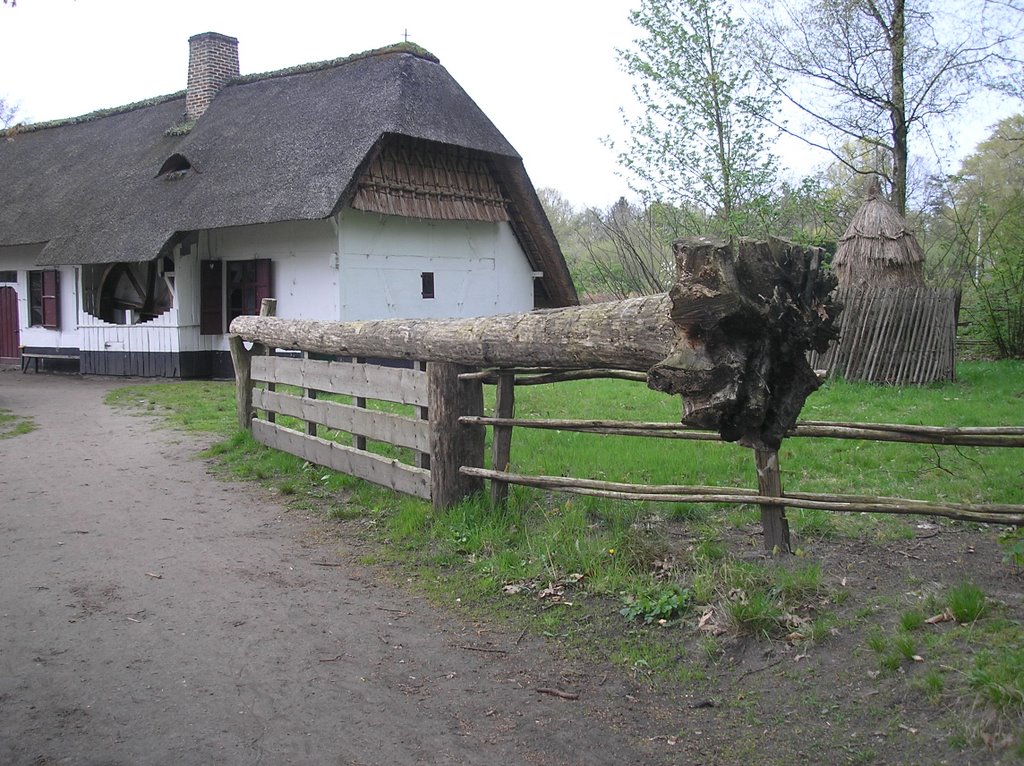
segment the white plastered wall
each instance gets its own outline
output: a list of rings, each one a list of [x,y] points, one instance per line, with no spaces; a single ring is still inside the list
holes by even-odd
[[[199,281],[199,260],[215,259],[225,261],[267,258],[272,260],[272,282],[278,316],[294,319],[336,319],[338,315],[337,237],[334,226],[330,220],[287,222],[239,227],[202,232],[191,254],[176,258],[176,273],[182,334],[181,347],[183,351],[228,349],[226,335],[199,335],[200,286]]]
[[[20,338],[20,344],[24,346],[55,348],[79,348],[80,342],[79,324],[80,314],[78,268],[70,266],[44,267],[37,265],[42,244],[3,247],[0,260],[0,269],[17,271],[17,280],[15,287],[17,292]],[[60,273],[60,316],[58,329],[30,326],[28,271],[45,269],[57,269]]]
[[[436,221],[381,215],[346,209],[340,217],[338,250],[341,254],[340,318],[346,320],[381,318],[460,317],[527,311],[533,309],[533,274],[527,259],[508,224],[467,221]],[[422,298],[422,276],[425,271],[434,275],[434,298]]]
[[[176,256],[176,292],[182,351],[227,350],[226,335],[199,335],[199,260],[231,260],[272,259],[273,294],[277,299],[277,316],[292,319],[349,320],[361,319],[472,316],[533,310],[533,272],[508,223],[420,220],[347,210],[334,219],[257,225],[201,232],[191,254]],[[421,293],[423,272],[434,273],[435,298],[424,299]]]

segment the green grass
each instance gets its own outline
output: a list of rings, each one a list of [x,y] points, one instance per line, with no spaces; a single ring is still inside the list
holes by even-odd
[[[260,481],[297,506],[317,509],[336,521],[367,518],[378,547],[366,561],[396,566],[431,597],[500,620],[512,615],[537,633],[558,638],[567,651],[607,656],[638,677],[695,680],[699,662],[718,662],[730,640],[799,640],[826,645],[833,633],[853,630],[875,655],[885,678],[907,677],[932,701],[954,699],[966,689],[1003,715],[1019,716],[1021,626],[991,618],[992,604],[969,583],[894,604],[877,602],[854,586],[842,587],[810,557],[757,558],[759,519],[757,507],[631,503],[512,487],[507,507],[493,510],[481,496],[435,514],[428,505],[260,446],[236,428],[232,384],[193,382],[129,387],[112,393],[109,401],[167,417],[175,425],[218,435],[219,441],[208,452],[230,477]],[[888,495],[934,500],[1024,504],[1019,449],[944,447],[796,438],[785,441],[779,455],[786,491]],[[757,487],[754,462],[748,449],[729,444],[592,435],[516,428],[512,450],[512,471],[636,482]],[[1024,362],[961,364],[957,383],[918,388],[890,388],[831,381],[809,398],[803,419],[947,425],[1021,425]],[[517,388],[516,416],[679,421],[680,401],[621,380]],[[813,550],[815,543],[899,546],[914,534],[913,522],[899,517],[788,510],[796,545]],[[923,619],[947,609],[965,626],[937,634]],[[697,634],[693,624],[707,614],[722,633]],[[1020,536],[1008,536],[1004,545],[1011,560]],[[487,409],[493,408],[493,390],[485,389]],[[347,434],[320,433],[344,443]],[[408,450],[389,453],[408,461]]]
[[[0,439],[11,438],[29,433],[36,429],[36,424],[32,418],[15,414],[6,409],[0,409]]]
[[[973,623],[983,615],[986,609],[986,599],[980,588],[969,582],[962,582],[951,588],[947,595],[947,599],[950,612],[959,623]]]

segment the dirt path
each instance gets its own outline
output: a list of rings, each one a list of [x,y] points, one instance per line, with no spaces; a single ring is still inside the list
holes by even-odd
[[[559,663],[537,642],[474,628],[437,613],[414,597],[379,583],[353,563],[355,553],[317,543],[309,533],[314,522],[276,504],[252,487],[210,479],[194,438],[104,406],[105,392],[124,381],[20,373],[0,369],[0,407],[33,417],[39,427],[30,434],[0,441],[0,764],[61,764],[622,764],[671,762],[662,739],[627,735],[647,715],[640,691]],[[537,687],[558,687],[581,695],[576,702],[536,692]]]

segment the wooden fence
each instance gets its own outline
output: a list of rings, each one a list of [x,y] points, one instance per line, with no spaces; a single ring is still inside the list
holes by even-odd
[[[766,550],[791,550],[786,508],[794,507],[845,512],[916,514],[1024,526],[1023,505],[942,503],[903,498],[783,492],[778,450],[753,449],[758,481],[757,489],[676,485],[640,485],[568,477],[530,476],[509,472],[512,438],[515,427],[540,428],[669,439],[721,440],[717,433],[687,429],[679,424],[591,420],[518,419],[514,417],[514,387],[600,377],[646,380],[646,374],[632,371],[499,368],[486,370],[435,360],[411,370],[360,361],[322,361],[308,358],[270,356],[257,335],[246,338],[254,345],[247,350],[240,335],[232,335],[231,348],[236,375],[239,424],[262,443],[395,490],[431,500],[435,509],[445,508],[485,488],[485,479],[490,480],[492,502],[503,503],[510,484],[634,501],[759,504]],[[787,435],[793,438],[836,438],[932,444],[1024,447],[1024,427],[959,428],[803,421]],[[418,455],[415,466],[365,450],[367,439],[412,449]],[[416,407],[416,418],[366,408],[367,398],[395,402]],[[483,416],[484,383],[497,386],[495,416]],[[353,434],[352,447],[320,436],[320,427]],[[491,469],[484,468],[485,427],[493,427]],[[306,424],[301,430],[276,423],[278,415],[296,418]],[[352,405],[321,398],[322,392],[353,397]],[[263,312],[273,314],[272,304]]]
[[[257,341],[248,350],[236,334],[229,339],[236,376],[236,397],[240,427],[250,430],[258,442],[306,460],[431,502],[441,509],[483,489],[483,479],[460,473],[461,466],[482,466],[485,432],[483,427],[459,424],[459,415],[480,416],[484,412],[481,382],[459,380],[469,368],[448,363],[414,364],[395,360],[393,365],[356,360],[346,361],[312,359],[307,356],[273,356]],[[414,465],[367,450],[369,440],[415,451]],[[415,417],[366,407],[370,399],[415,407]],[[321,434],[321,428],[352,434],[352,445],[342,444]],[[278,415],[302,420],[304,428],[291,428],[278,423]],[[350,397],[351,404],[322,397],[326,394]],[[274,303],[266,300],[262,315],[273,315]]]
[[[637,373],[587,370],[576,374],[562,371],[516,370],[497,370],[463,374],[466,380],[479,380],[498,386],[495,417],[463,416],[459,421],[466,425],[493,427],[492,468],[462,467],[463,474],[490,480],[493,501],[502,502],[510,483],[568,493],[632,501],[742,504],[760,504],[766,549],[790,550],[790,538],[784,508],[820,509],[829,511],[927,515],[970,521],[1024,526],[1024,505],[951,503],[878,496],[783,492],[777,450],[755,450],[758,489],[680,485],[642,485],[559,476],[533,476],[508,472],[513,429],[518,427],[653,438],[720,441],[718,433],[685,428],[678,423],[627,422],[606,420],[518,419],[514,417],[514,387],[597,377],[610,377],[638,380]],[[922,444],[1024,448],[1024,427],[978,427],[950,428],[893,424],[802,421],[790,432],[789,438],[833,438]]]
[[[825,353],[811,354],[810,363],[813,368],[827,370],[829,375],[852,381],[864,381],[898,385],[921,384],[954,379],[957,319],[960,296],[958,289],[941,290],[923,286],[878,288],[872,287],[840,290],[837,297],[843,308],[840,318],[839,337]]]

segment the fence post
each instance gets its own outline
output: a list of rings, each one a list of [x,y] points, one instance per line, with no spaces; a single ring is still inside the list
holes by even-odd
[[[252,403],[251,352],[246,349],[240,336],[232,333],[229,337],[229,349],[236,379],[236,409],[239,427],[244,430],[251,430],[251,421],[254,415]]]
[[[246,349],[241,337],[236,334],[230,334],[228,338],[230,353],[236,379],[236,409],[239,427],[244,430],[251,430],[251,421],[255,414],[252,405],[251,355],[260,355],[269,353],[269,349],[259,342],[253,342],[251,350]],[[277,299],[265,298],[261,301],[260,316],[271,317],[276,315]],[[268,390],[273,390],[272,386],[268,384]]]
[[[262,298],[259,316],[264,317],[272,317],[276,316],[276,311],[277,299],[273,298]],[[262,344],[253,343],[252,354],[269,355],[272,353],[272,349],[268,348]],[[266,412],[267,421],[271,423],[276,423],[276,413],[272,412]],[[266,389],[271,392],[276,390],[276,383],[267,383]]]
[[[415,460],[416,466],[425,470],[430,470],[431,466],[430,459],[430,453],[426,452],[417,452]],[[417,406],[415,409],[417,419],[422,420],[429,420],[429,407]],[[426,372],[427,368],[427,363],[421,361],[417,361],[414,366],[417,371]]]
[[[318,435],[318,423],[313,420],[306,421],[306,430],[308,435],[315,437]],[[317,399],[318,394],[317,389],[307,388],[305,392],[306,397],[313,400]],[[309,359],[310,357],[309,352],[304,351],[302,354],[304,359]]]
[[[764,549],[770,552],[778,551],[792,553],[789,528],[784,506],[769,504],[761,504],[761,519],[764,537]],[[755,448],[755,460],[757,469],[758,491],[762,496],[779,497],[783,495],[777,449]]]
[[[504,372],[499,374],[496,391],[495,418],[514,418],[515,379],[514,374]],[[509,464],[513,428],[509,426],[494,426],[492,440],[492,469],[498,471],[506,471]],[[508,490],[508,483],[503,481],[491,479],[491,501],[494,508],[504,504],[507,500]]]
[[[360,435],[354,435],[353,443],[356,449],[366,450],[367,446],[367,437]],[[362,409],[366,409],[367,403],[366,397],[357,397],[354,397],[354,406]],[[353,361],[356,365],[362,365],[366,363],[367,359],[363,357],[355,357]]]
[[[458,375],[472,369],[462,365],[430,362],[427,366],[428,386],[428,414],[430,426],[431,461],[431,497],[434,510],[442,510],[483,489],[483,478],[464,476],[459,471],[461,466],[483,467],[484,427],[460,424],[458,418],[463,415],[483,416],[482,382],[478,381],[460,381]]]

